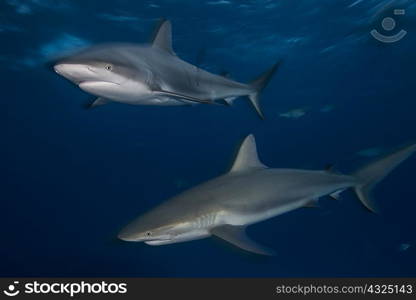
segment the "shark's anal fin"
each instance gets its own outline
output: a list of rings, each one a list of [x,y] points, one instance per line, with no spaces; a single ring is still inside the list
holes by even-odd
[[[261,245],[250,239],[246,234],[245,230],[246,226],[221,225],[223,226],[216,227],[211,230],[212,234],[244,250],[258,254],[272,256],[276,254],[274,250]]]
[[[261,169],[268,168],[263,164],[262,164],[258,157],[256,144],[254,136],[251,134],[246,137],[240,147],[236,158],[230,171],[231,172],[236,172],[257,169]]]
[[[186,95],[172,92],[160,90],[156,90],[158,91],[153,91],[153,94],[157,96],[165,96],[180,99],[182,99],[194,102],[206,104],[216,104],[216,102],[214,102],[211,100],[209,100],[201,99]]]
[[[234,100],[238,97],[226,97],[228,98],[224,98],[224,100],[227,104],[228,105],[232,105]]]
[[[155,31],[154,36],[152,40],[152,45],[153,47],[157,47],[164,50],[173,55],[176,55],[172,47],[172,34],[171,23],[169,20],[163,19],[158,26]]]
[[[101,97],[99,97],[94,100],[86,104],[85,107],[87,109],[91,109],[100,106],[104,105],[111,102],[112,101]]]
[[[330,197],[335,200],[339,200],[341,196],[341,193],[345,191],[345,189],[342,189],[338,190],[330,194],[329,193],[329,197]]]

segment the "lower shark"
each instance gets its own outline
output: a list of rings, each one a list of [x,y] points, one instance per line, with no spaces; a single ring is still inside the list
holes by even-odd
[[[247,96],[261,118],[265,118],[259,104],[260,94],[280,64],[277,63],[264,73],[248,84],[240,83],[225,76],[217,75],[201,69],[180,59],[175,53],[172,46],[171,23],[166,19],[160,24],[151,43],[142,45],[125,43],[117,43],[98,45],[86,49],[57,61],[54,65],[54,71],[74,83],[81,89],[98,97],[89,107],[93,107],[103,105],[113,101],[135,105],[157,105],[161,106],[182,105],[188,105],[194,103],[204,103],[209,104],[220,103],[216,100],[223,100],[227,104],[231,104],[237,98],[241,96]]]
[[[255,140],[253,135],[249,135],[243,142],[232,167],[228,173],[194,187],[163,203],[141,216],[125,227],[118,236],[122,241],[143,242],[149,245],[163,245],[205,238],[211,236],[216,236],[247,251],[265,255],[273,255],[274,251],[255,242],[248,237],[245,232],[247,226],[257,223],[302,207],[316,206],[318,198],[329,195],[335,198],[343,191],[349,188],[354,189],[362,204],[373,213],[378,211],[376,203],[370,196],[371,189],[397,166],[416,151],[416,144],[405,147],[367,165],[350,175],[344,175],[329,169],[325,170],[275,169],[266,167],[258,158]]]

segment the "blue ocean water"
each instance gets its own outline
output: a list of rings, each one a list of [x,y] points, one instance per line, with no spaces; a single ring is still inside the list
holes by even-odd
[[[0,250],[0,276],[135,276],[166,277],[193,276],[197,277],[378,276],[416,276],[414,176],[416,158],[411,158],[376,188],[375,195],[383,213],[375,215],[363,209],[352,192],[345,192],[339,202],[324,198],[319,209],[301,209],[250,227],[247,232],[256,240],[275,249],[279,255],[271,258],[247,254],[213,238],[158,247],[116,241],[117,231],[133,218],[181,191],[225,172],[231,163],[238,144],[249,133],[255,134],[262,162],[272,167],[321,169],[330,162],[343,172],[350,172],[380,153],[415,139],[414,71],[416,67],[415,40],[415,1],[349,0],[214,0],[196,1],[174,0],[131,1],[5,0],[0,5],[0,78],[2,94],[0,159],[2,168],[0,226],[2,240]],[[89,96],[44,67],[45,61],[61,52],[96,43],[118,41],[142,43],[148,41],[154,26],[162,16],[172,20],[174,49],[179,56],[212,72],[228,71],[235,80],[247,82],[282,58],[284,63],[262,95],[262,105],[267,120],[260,120],[246,99],[237,100],[232,107],[203,105],[192,107],[145,107],[111,104],[88,111],[81,108]],[[385,35],[392,35],[403,29],[408,33],[402,40],[387,44],[374,39],[369,33],[374,29]],[[382,20],[388,16],[396,19],[396,28],[389,33],[382,26]],[[395,15],[393,9],[405,9],[405,14]]]

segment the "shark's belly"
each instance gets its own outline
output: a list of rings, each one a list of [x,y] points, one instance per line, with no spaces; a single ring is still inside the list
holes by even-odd
[[[130,99],[120,99],[114,100],[121,103],[133,105],[154,106],[177,106],[190,105],[184,101],[180,101],[176,99],[167,97],[142,96],[144,97],[138,97]]]

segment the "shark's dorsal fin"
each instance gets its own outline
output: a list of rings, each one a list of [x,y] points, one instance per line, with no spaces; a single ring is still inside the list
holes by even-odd
[[[171,22],[165,19],[160,22],[160,23],[155,32],[154,36],[152,40],[152,45],[153,47],[157,47],[164,50],[173,55],[176,55],[173,50],[172,45],[172,37]]]
[[[240,147],[236,158],[230,171],[231,172],[236,172],[248,170],[252,169],[267,168],[264,164],[262,164],[258,157],[255,139],[253,135],[251,134],[246,137]]]

